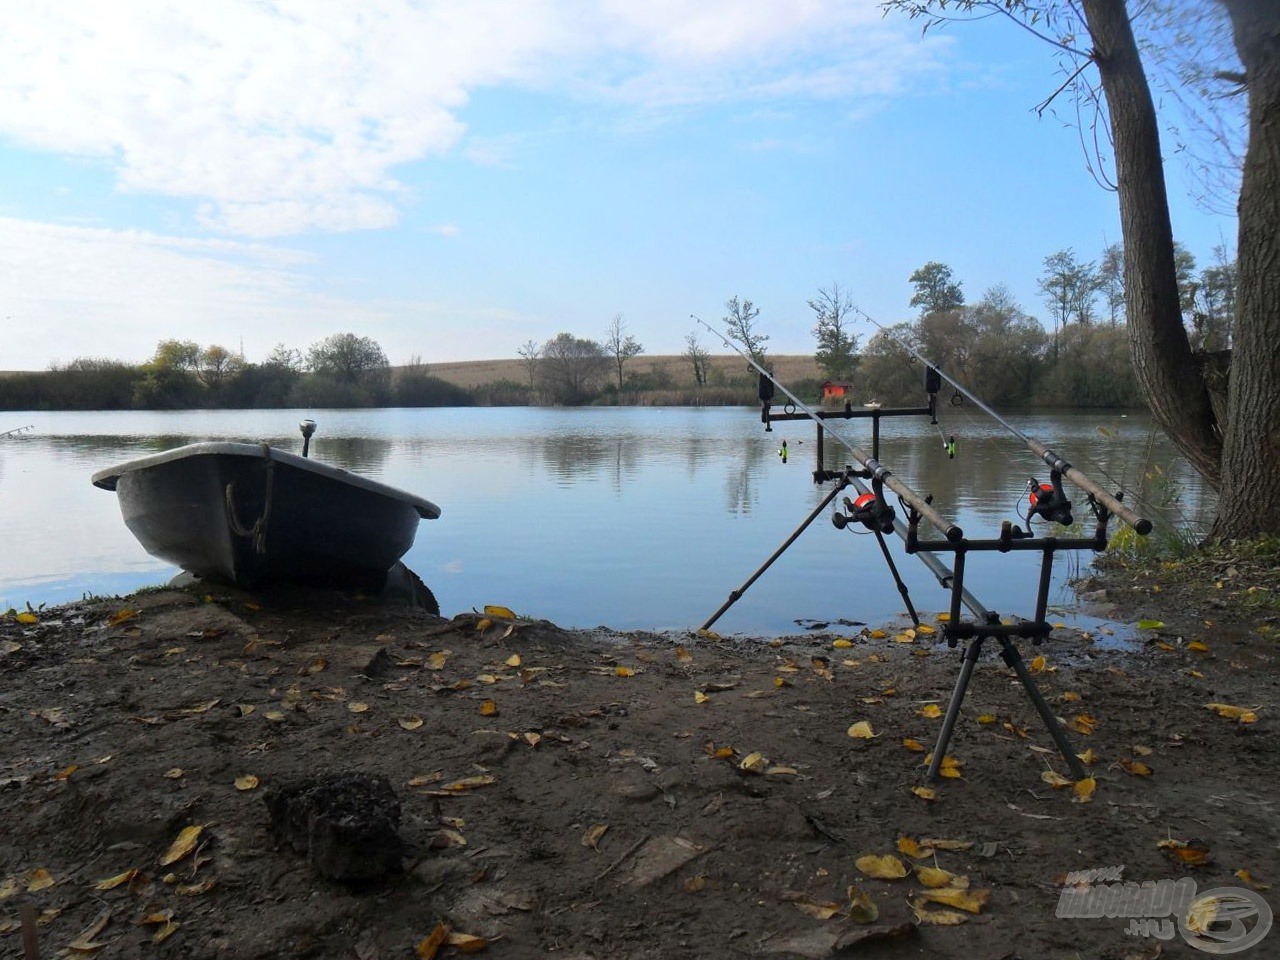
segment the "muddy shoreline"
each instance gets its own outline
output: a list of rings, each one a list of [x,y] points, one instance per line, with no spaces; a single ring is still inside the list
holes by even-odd
[[[0,948],[21,955],[21,904],[36,909],[41,955],[206,958],[450,956],[473,950],[497,957],[803,956],[1037,958],[1198,956],[1186,943],[1131,936],[1123,920],[1055,917],[1067,872],[1123,865],[1126,880],[1192,877],[1200,889],[1280,880],[1274,641],[1264,612],[1217,609],[1202,583],[1160,589],[1158,567],[1146,578],[1118,570],[1085,587],[1093,611],[1122,628],[1146,618],[1139,650],[1123,653],[1076,632],[1024,650],[1038,685],[1089,762],[1092,790],[1077,791],[1025,693],[992,649],[980,658],[951,746],[955,776],[930,784],[923,773],[961,662],[935,633],[870,628],[851,640],[823,634],[772,640],[561,630],[553,624],[469,613],[448,619],[355,597],[294,591],[263,594],[193,588],[94,600],[0,621]],[[271,829],[266,792],[308,777],[353,773],[385,778],[397,794],[405,852],[399,873],[356,885],[329,880]],[[866,856],[893,857],[904,876],[878,874]],[[1221,717],[1206,703],[1237,705],[1252,719]],[[185,835],[191,848],[164,864]]]

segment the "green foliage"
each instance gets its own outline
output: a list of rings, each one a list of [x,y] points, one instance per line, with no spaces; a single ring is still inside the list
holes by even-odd
[[[726,328],[726,335],[741,346],[751,359],[767,368],[765,343],[769,340],[769,336],[759,332],[756,323],[760,310],[749,300],[735,295],[725,303],[726,314],[722,318]]]
[[[463,388],[437,377],[431,376],[424,371],[410,368],[397,377],[392,388],[392,401],[395,406],[406,407],[452,407],[469,406],[474,403],[473,395]]]
[[[852,301],[834,282],[830,289],[821,288],[815,298],[808,301],[808,305],[815,315],[816,322],[813,331],[817,344],[815,359],[829,380],[846,381],[852,377],[857,367],[857,336],[850,331],[854,309]]]
[[[575,337],[568,333],[561,333],[544,345],[538,366],[539,386],[546,398],[553,403],[571,405],[586,403],[592,400],[601,380],[609,368],[609,360],[603,347],[594,341]]]
[[[952,268],[937,261],[929,261],[911,274],[909,281],[916,289],[910,301],[910,306],[920,308],[923,316],[932,313],[957,310],[964,305],[965,300],[960,282],[955,279]]]
[[[339,333],[330,336],[311,347],[307,355],[307,365],[311,371],[323,377],[351,387],[360,387],[371,394],[385,389],[389,364],[381,347],[375,340],[350,333]]]

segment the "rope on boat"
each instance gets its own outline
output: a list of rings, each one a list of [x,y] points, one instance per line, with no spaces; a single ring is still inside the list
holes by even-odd
[[[270,457],[270,447],[266,444],[262,444],[263,455],[266,460],[266,475],[263,513],[249,526],[244,525],[239,518],[235,504],[235,480],[229,481],[225,488],[226,511],[229,524],[235,534],[242,537],[251,538],[254,552],[259,555],[265,555],[266,551],[265,539],[273,502],[274,478],[274,462]]]

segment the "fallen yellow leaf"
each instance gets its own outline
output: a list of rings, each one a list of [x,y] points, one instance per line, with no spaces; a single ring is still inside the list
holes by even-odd
[[[449,925],[440,921],[429,935],[416,945],[415,954],[419,960],[434,960],[440,948],[445,942],[449,933]]]
[[[855,645],[850,640],[843,638],[838,638],[832,642],[833,648],[840,649],[849,649]]]
[[[458,932],[450,931],[446,938],[446,944],[464,954],[476,952],[486,947],[490,941],[478,936]]]
[[[192,825],[184,828],[172,844],[159,859],[160,866],[168,866],[182,859],[188,855],[196,848],[203,829],[203,825]]]
[[[1089,777],[1076,782],[1073,787],[1073,802],[1078,802],[1083,803],[1090,802],[1096,789],[1096,781],[1093,777]]]
[[[1145,763],[1139,760],[1132,760],[1128,758],[1121,758],[1118,763],[1125,771],[1133,775],[1140,776],[1150,776],[1153,772],[1152,768]]]
[[[618,666],[615,670],[616,676],[626,678],[635,676],[636,670],[630,667],[624,666]]]
[[[581,845],[597,851],[599,842],[602,838],[609,828],[609,824],[595,824],[588,828],[581,840]]]
[[[872,739],[877,736],[873,731],[869,721],[864,720],[856,722],[849,727],[847,731],[848,736],[855,739]]]
[[[917,866],[916,875],[922,886],[929,888],[941,888],[949,886],[954,878],[954,875],[947,871],[936,867],[924,866]]]
[[[236,778],[234,784],[237,790],[242,791],[247,791],[255,789],[259,784],[259,778],[251,774],[247,774]]]
[[[769,766],[768,760],[759,752],[751,752],[739,762],[739,768],[745,771],[756,773],[763,773],[765,769]]]
[[[400,718],[396,721],[403,730],[410,731],[418,729],[424,725],[423,719],[416,716],[409,716],[411,717]]]
[[[38,892],[54,885],[55,881],[50,872],[44,868],[37,868],[27,872],[25,876],[28,892]]]
[[[498,714],[498,706],[495,700],[487,699],[480,704],[480,712],[482,716],[491,717]]]
[[[1214,712],[1220,717],[1235,720],[1242,724],[1254,723],[1258,720],[1256,714],[1252,709],[1221,703],[1205,703],[1205,708]]]
[[[496,782],[496,777],[489,775],[479,775],[460,779],[451,783],[444,785],[442,789],[452,792],[462,792],[477,787],[488,785]]]
[[[934,852],[932,848],[921,846],[918,841],[908,836],[903,836],[898,839],[897,844],[897,848],[899,852],[914,859],[919,859],[932,856]]]
[[[917,899],[911,899],[910,904],[917,922],[924,925],[952,926],[966,923],[968,918],[963,914],[953,910],[927,910],[922,901]]]
[[[1041,775],[1042,781],[1057,789],[1072,787],[1074,782],[1067,777],[1052,770],[1044,770]]]
[[[899,879],[907,876],[907,868],[898,858],[890,854],[878,855],[868,854],[855,859],[855,865],[862,873],[877,879]]]
[[[493,605],[486,605],[484,608],[484,614],[489,617],[493,617],[510,620],[516,619],[516,614],[511,610],[505,606]]]
[[[877,906],[872,900],[869,894],[861,890],[855,885],[848,885],[847,894],[849,900],[848,915],[854,922],[866,924],[875,922],[879,917],[879,910]]]
[[[924,745],[914,738],[903,738],[902,743],[903,747],[912,752],[923,752],[927,749]]]
[[[133,868],[115,876],[104,879],[94,885],[94,890],[104,891],[114,889],[117,887],[130,882],[137,876],[139,872],[137,868]]]
[[[941,717],[943,713],[942,709],[936,704],[929,704],[917,711],[917,715],[930,719],[935,719]]]
[[[1084,735],[1090,735],[1094,733],[1098,723],[1097,719],[1088,715],[1080,714],[1072,718],[1068,725],[1074,731]]]
[[[358,714],[366,712],[370,709],[367,703],[352,701],[347,704],[347,708],[350,712]]]
[[[911,787],[911,792],[919,798],[929,801],[933,801],[937,799],[937,794],[935,790],[931,788],[919,786]]]
[[[1254,879],[1248,869],[1241,869],[1234,872],[1234,876],[1240,880],[1252,889],[1259,891],[1264,891],[1270,889],[1270,884],[1260,882]]]
[[[978,914],[989,898],[991,892],[988,888],[971,890],[952,887],[923,891],[919,896],[921,900],[928,902],[935,902],[974,914]]]

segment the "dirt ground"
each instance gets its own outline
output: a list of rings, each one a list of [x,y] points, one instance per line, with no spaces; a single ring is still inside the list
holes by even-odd
[[[278,958],[544,957],[588,958],[785,957],[1146,958],[1202,955],[1184,940],[1128,935],[1126,919],[1055,917],[1067,872],[1123,866],[1124,880],[1193,879],[1198,888],[1280,884],[1280,748],[1277,743],[1277,574],[1272,560],[1112,569],[1081,588],[1090,610],[1115,619],[1114,634],[1061,631],[1039,649],[1023,644],[1039,685],[1089,765],[1092,784],[1073,785],[1064,762],[994,643],[981,656],[949,750],[957,775],[929,784],[924,771],[960,666],[959,655],[927,630],[906,637],[897,623],[847,642],[822,634],[780,640],[583,632],[468,612],[447,620],[334,593],[165,590],[0,618],[0,956]],[[400,802],[403,872],[355,885],[317,876],[317,860],[274,833],[265,798],[302,779],[354,773],[386,776]],[[1276,956],[1279,931],[1243,956]],[[23,908],[35,925],[24,955]],[[1220,717],[1207,703],[1250,709]]]

